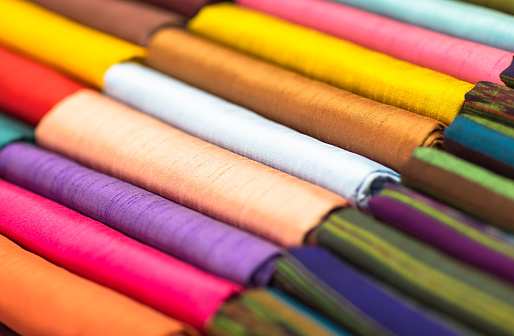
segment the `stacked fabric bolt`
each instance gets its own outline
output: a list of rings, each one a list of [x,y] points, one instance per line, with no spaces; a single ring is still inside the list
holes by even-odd
[[[0,2],[0,257],[5,265],[0,272],[0,335],[197,335],[309,336],[314,335],[514,335],[514,272],[514,218],[509,210],[514,202],[513,166],[514,74],[508,44],[511,16],[472,5],[442,0],[409,4],[399,1],[239,0],[234,4],[210,0],[167,1],[75,0],[7,0]],[[343,2],[401,18],[407,12],[411,25],[336,3]],[[415,14],[429,9],[439,21],[436,27],[425,24]],[[496,19],[494,27],[480,25]]]

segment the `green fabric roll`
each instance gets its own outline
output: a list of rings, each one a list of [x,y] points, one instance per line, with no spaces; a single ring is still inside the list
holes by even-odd
[[[20,141],[34,142],[34,135],[33,128],[28,125],[14,119],[5,115],[0,113],[0,149],[13,142]]]

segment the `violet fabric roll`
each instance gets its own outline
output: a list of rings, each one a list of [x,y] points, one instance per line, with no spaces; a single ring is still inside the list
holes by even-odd
[[[62,204],[92,218],[102,222],[130,236],[182,259],[205,270],[247,286],[252,285],[265,285],[271,277],[275,260],[281,253],[278,247],[259,238],[125,182],[84,167],[70,160],[32,145],[21,143],[13,143],[0,151],[0,177]]]

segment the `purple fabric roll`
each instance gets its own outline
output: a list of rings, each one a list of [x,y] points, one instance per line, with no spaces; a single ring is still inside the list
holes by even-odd
[[[373,215],[384,221],[389,223],[428,243],[450,255],[471,265],[488,272],[514,284],[514,260],[503,254],[466,236],[443,223],[434,216],[439,211],[446,215],[457,215],[432,201],[424,203],[428,206],[426,212],[422,212],[410,205],[381,194],[369,200],[369,209]],[[414,194],[396,187],[388,187],[388,190],[394,190],[419,200],[424,199]],[[452,216],[454,220],[467,225],[471,220],[464,220],[464,216]],[[477,224],[468,226],[478,228]]]
[[[265,285],[271,277],[270,266],[281,253],[280,249],[274,245],[259,238],[132,185],[89,169],[62,157],[31,145],[20,143],[13,143],[0,151],[0,177],[62,204],[92,218],[102,222],[138,240],[175,256],[212,273],[244,285]]]

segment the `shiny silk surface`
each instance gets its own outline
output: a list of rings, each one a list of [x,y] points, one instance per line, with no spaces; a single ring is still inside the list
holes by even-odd
[[[368,198],[387,181],[398,181],[397,173],[385,167],[361,156],[324,143],[269,120],[255,113],[143,66],[132,63],[123,63],[114,66],[106,72],[104,92],[110,96],[188,133],[226,149],[330,190],[348,199],[358,206],[364,207]]]
[[[233,283],[216,278],[185,263],[136,241],[98,222],[73,211],[61,205],[8,183],[0,180],[0,232],[25,248],[71,271],[122,293],[189,324],[199,330],[203,329],[205,323],[216,311],[222,302],[243,289]]]
[[[161,30],[154,35],[149,46],[148,56],[145,61],[150,67],[239,105],[254,111],[267,118],[325,142],[361,155],[399,171],[401,165],[409,159],[414,149],[418,147],[437,147],[441,145],[443,125],[435,120],[355,95],[326,84],[305,77],[195,36],[183,30],[170,28]]]
[[[90,84],[100,88],[103,84],[103,76],[105,71],[114,64],[126,60],[143,57],[146,52],[143,48],[84,26],[47,10],[41,7],[26,1],[10,0],[2,0],[0,4],[0,43],[66,72]]]
[[[195,33],[209,38],[298,72],[313,78],[377,101],[402,108],[449,124],[458,113],[464,101],[464,95],[474,87],[470,84],[437,72],[401,61],[380,53],[371,51],[357,45],[250,10],[241,8],[229,3],[224,3],[205,7],[188,25],[189,29]]]
[[[36,140],[39,145],[72,158],[92,168],[127,181],[213,217],[286,246],[297,246],[302,244],[306,233],[318,225],[331,210],[348,205],[345,199],[331,192],[200,140],[92,91],[83,90],[65,100],[43,119],[36,130]]]

